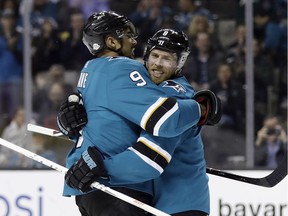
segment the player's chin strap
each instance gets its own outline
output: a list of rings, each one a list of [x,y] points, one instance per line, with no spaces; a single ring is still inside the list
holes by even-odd
[[[116,53],[120,56],[124,56],[123,51],[122,53],[123,43],[123,39],[118,37],[119,36],[115,36],[115,39],[116,37],[121,46],[120,48],[116,49],[111,48],[106,45],[105,44],[105,48],[111,51]]]
[[[116,50],[116,49],[109,48],[107,45],[106,48],[107,49],[118,54],[120,56],[124,56],[122,50],[122,44],[121,42],[121,47],[120,48]]]
[[[163,212],[138,200],[114,190],[108,187],[103,185],[98,182],[91,183],[91,187],[98,189],[106,193],[124,201],[142,209],[154,215],[159,216],[169,216],[169,214]],[[65,174],[66,173],[68,169],[67,168],[60,165],[41,156],[27,150],[19,146],[1,138],[0,139],[0,145],[4,146],[23,155],[40,163],[46,166],[63,173]]]

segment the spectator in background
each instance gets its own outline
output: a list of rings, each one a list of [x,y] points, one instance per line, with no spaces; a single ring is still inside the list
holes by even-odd
[[[270,8],[265,8],[260,2],[259,4],[261,5],[256,4],[254,8],[254,36],[259,42],[263,48],[263,50],[271,54],[275,57],[275,61],[276,59],[277,61],[278,53],[281,49],[282,43],[281,45],[281,40],[284,33],[280,26],[279,22],[276,18],[276,15],[274,15],[274,11]]]
[[[214,48],[218,50],[220,50],[222,49],[217,35],[214,30],[215,30],[213,26],[209,25],[209,21],[208,18],[204,15],[198,14],[194,16],[188,27],[187,34],[189,38],[190,44],[193,44],[193,42],[195,39],[198,33],[203,32],[205,32],[209,34],[210,38]]]
[[[52,64],[55,64],[60,62],[60,58],[59,51],[60,53],[59,44],[58,33],[57,28],[57,24],[56,22],[52,17],[45,18],[40,21],[41,25],[40,30],[41,33],[32,39],[33,48],[32,63],[33,79],[37,73],[41,71],[47,71]]]
[[[59,144],[54,140],[53,139],[51,143],[51,140],[41,134],[33,133],[32,139],[33,151],[34,153],[39,155],[43,157],[56,163],[58,163],[60,162],[57,156],[57,150],[58,150],[55,146],[56,144],[57,148]],[[32,161],[31,164],[31,168],[44,169],[48,167],[36,161]]]
[[[275,66],[272,57],[268,54],[264,52],[263,48],[260,43],[257,39],[253,39],[253,53],[254,65],[255,65],[254,69],[255,83],[255,87],[256,89],[259,93],[258,97],[259,101],[263,101],[263,103],[266,103],[267,93],[265,92],[260,93],[261,87],[266,86],[272,85],[271,86],[275,85],[274,76],[274,70]]]
[[[79,8],[84,17],[85,21],[92,13],[96,12],[105,11],[109,11],[110,9],[109,0],[66,0],[67,3],[70,8]]]
[[[65,95],[71,94],[73,92],[73,88],[70,84],[66,83],[65,76],[65,71],[66,73],[65,67],[61,64],[53,64],[55,65],[51,65],[48,71],[47,78],[48,86],[52,85],[54,83],[61,83],[63,86]],[[78,78],[77,76],[77,80],[78,82]]]
[[[56,121],[56,117],[59,109],[66,97],[64,87],[62,83],[61,83],[56,82],[51,84],[50,88],[48,90],[48,95],[45,99],[41,105],[39,113],[39,119],[38,121],[39,125],[44,125],[42,126],[55,129],[59,129],[58,128]]]
[[[0,3],[0,11],[5,11],[3,10],[9,9],[13,12],[17,20],[18,20],[19,16],[19,6],[20,0],[1,0]]]
[[[23,45],[22,36],[16,30],[16,17],[13,11],[9,9],[5,9],[1,14],[0,21],[1,26],[0,31],[0,89],[0,97],[1,101],[0,108],[0,113],[6,115],[11,118],[17,107],[21,103],[22,99],[22,93],[21,95],[23,73],[22,62],[22,53]]]
[[[175,18],[176,23],[175,27],[182,31],[187,32],[189,25],[193,19],[195,15],[202,15],[207,17],[208,18],[209,26],[213,28],[214,28],[214,23],[211,12],[203,6],[201,1],[197,0],[178,0],[178,4],[179,12],[175,14],[174,20]]]
[[[219,124],[221,127],[234,129],[239,132],[244,132],[243,130],[245,127],[245,117],[244,119],[245,113],[245,103],[241,103],[245,101],[245,93],[243,88],[241,84],[236,81],[233,77],[232,69],[230,65],[226,63],[220,63],[217,70],[217,78],[211,82],[210,86],[210,90],[214,92],[220,99],[222,103],[223,109],[223,114]]]
[[[202,131],[202,137],[205,144],[205,153],[207,162],[207,166],[216,166],[222,169],[225,168],[230,168],[236,166],[241,166],[242,161],[234,162],[231,160],[235,156],[240,159],[244,158],[245,152],[245,92],[243,86],[234,78],[233,73],[234,71],[230,64],[222,61],[217,67],[217,78],[212,80],[210,83],[210,90],[214,92],[221,100],[223,111],[222,117],[217,127],[204,127]]]
[[[36,121],[38,120],[40,111],[42,106],[42,105],[46,99],[48,94],[48,88],[47,73],[45,70],[43,73],[43,71],[36,74],[34,79],[34,83],[32,97],[33,101],[32,102],[33,111],[35,116]]]
[[[64,66],[66,70],[79,71],[82,69],[84,63],[90,59],[92,58],[92,56],[89,52],[85,46],[82,41],[82,32],[84,24],[84,18],[82,12],[77,9],[74,9],[70,15],[70,27],[68,31],[64,31],[60,33],[60,55],[61,61]]]
[[[263,166],[270,169],[275,169],[284,156],[287,152],[287,135],[276,116],[267,116],[264,121],[263,126],[257,133],[257,137],[255,145],[255,166]]]
[[[191,52],[187,59],[187,61],[183,68],[183,73],[196,91],[202,89],[209,89],[210,83],[212,80],[216,79],[217,69],[218,64],[223,60],[224,56],[222,52],[215,49],[211,43],[210,37],[207,32],[199,32],[196,36],[194,43],[192,46]]]
[[[236,58],[245,60],[244,59],[243,57],[245,53],[245,44],[246,30],[245,25],[241,24],[237,25],[235,33],[235,40],[225,48],[227,53],[227,60],[229,63],[234,62]]]
[[[270,54],[263,51],[261,45],[257,39],[253,39],[253,48],[254,70],[254,83],[255,89],[254,93],[255,111],[255,127],[257,131],[260,128],[262,123],[265,116],[268,111],[268,106],[267,106],[269,98],[268,97],[268,87],[270,86],[275,87],[277,76],[275,76],[275,71],[274,67],[275,67],[273,60]],[[228,54],[228,58],[235,71],[235,79],[243,85],[246,83],[245,60],[245,49],[238,49],[238,52],[230,53]]]
[[[287,36],[288,32],[287,25],[287,16],[286,19],[283,19],[280,25],[281,28],[283,33],[281,40],[281,43],[280,52],[278,53],[279,57],[276,62],[275,65],[276,63],[277,68],[279,68],[280,75],[279,92],[279,100],[282,101],[283,105],[287,106]],[[286,3],[286,17],[287,15],[287,1]]]
[[[63,87],[64,92],[65,96],[73,92],[73,88],[71,84],[66,83],[65,76],[65,71],[66,71],[63,65],[59,64],[53,64],[55,65],[51,65],[48,71],[41,72],[37,74],[34,80],[33,95],[33,109],[35,116],[36,119],[39,119],[39,114],[41,111],[43,104],[45,104],[49,94],[49,90],[53,83],[58,83],[62,85]]]
[[[58,8],[58,4],[56,1],[44,0],[33,0],[32,10],[30,16],[30,21],[32,28],[32,33],[31,31],[32,36],[37,36],[42,33],[41,32],[41,26],[43,22],[43,19],[48,18],[52,18],[57,21]],[[24,5],[25,1],[21,1],[20,10],[20,14],[23,15],[24,11]],[[23,28],[23,21],[24,20],[20,19],[19,26],[21,28]]]
[[[256,144],[256,146],[261,146],[263,143],[267,138],[267,131],[272,129],[276,129],[280,131],[279,139],[284,143],[288,142],[287,141],[287,136],[285,131],[282,125],[280,124],[279,119],[277,116],[271,115],[272,116],[268,115],[270,116],[266,116],[263,122],[263,124],[261,128],[257,133]]]
[[[138,30],[139,35],[137,41],[135,57],[140,57],[142,58],[145,46],[148,39],[149,38],[164,25],[167,27],[167,22],[171,20],[172,15],[173,17],[173,12],[171,8],[163,4],[163,0],[142,0],[138,3],[136,11],[132,12],[129,17],[132,22]]]
[[[275,0],[277,1],[273,1],[275,9],[275,13],[279,19],[280,20],[288,19],[287,18],[287,0]]]
[[[47,105],[47,103],[49,104],[50,100],[47,101],[47,98],[56,97],[58,96],[52,96],[50,92],[50,97],[47,95],[49,95],[49,91],[51,91],[51,86],[56,83],[56,86],[58,86],[58,88],[54,86],[54,92],[59,92],[59,96],[63,95],[60,89],[63,89],[63,93],[65,97],[66,96],[71,93],[73,92],[73,88],[71,84],[67,83],[65,79],[65,68],[60,64],[53,64],[55,65],[51,65],[48,71],[43,71],[37,74],[34,80],[33,95],[33,110],[35,118],[39,123],[44,123],[41,115],[48,115],[49,113],[49,109],[57,109],[55,108],[51,108],[51,104]],[[59,86],[60,84],[61,88]]]
[[[8,126],[7,125],[4,129],[1,137],[6,140],[26,149],[30,149],[30,147],[27,142],[26,135],[27,130],[25,122],[25,111],[23,107],[18,107],[15,112],[11,121]],[[1,166],[6,167],[12,168],[21,167],[26,167],[28,166],[28,162],[24,156],[9,149],[5,148],[1,148],[1,154],[5,155],[6,160],[2,161]]]

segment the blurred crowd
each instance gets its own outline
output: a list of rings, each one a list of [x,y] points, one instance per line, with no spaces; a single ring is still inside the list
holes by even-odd
[[[184,31],[189,37],[191,52],[182,72],[196,90],[209,89],[216,93],[223,103],[223,116],[219,125],[212,128],[204,128],[203,133],[207,162],[209,166],[229,167],[229,165],[245,161],[245,103],[246,91],[245,50],[246,34],[244,14],[245,6],[241,0],[231,0],[228,7],[220,0],[137,0],[133,1],[99,0],[33,0],[30,17],[31,29],[33,101],[33,122],[42,126],[57,129],[56,120],[56,113],[67,95],[75,90],[79,72],[87,60],[93,58],[82,42],[82,29],[86,19],[95,11],[114,10],[129,17],[136,27],[139,34],[136,50],[136,57],[141,60],[147,39],[161,28],[171,28]],[[254,62],[255,152],[255,167],[274,168],[285,152],[287,143],[287,0],[256,0],[253,4],[253,58]],[[23,33],[23,11],[25,0],[0,0],[0,115],[0,129],[1,137],[21,146],[34,151],[59,163],[64,163],[66,153],[70,147],[67,143],[62,140],[49,138],[38,134],[33,134],[32,144],[26,142],[25,138],[27,134],[25,118],[25,111],[23,107],[23,52],[24,48]],[[36,164],[28,162],[16,153],[12,153],[0,146],[0,168],[27,168],[40,167]]]

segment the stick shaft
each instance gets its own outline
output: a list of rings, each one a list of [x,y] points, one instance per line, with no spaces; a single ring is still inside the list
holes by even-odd
[[[25,149],[19,146],[1,138],[0,139],[0,144],[25,156],[51,168],[63,173],[66,173],[67,169],[67,168],[60,165],[43,157]]]
[[[113,196],[133,205],[153,214],[157,216],[168,216],[170,215],[159,210],[140,201],[126,195],[112,189],[97,182],[95,182],[91,184],[92,187],[100,190]],[[43,157],[14,144],[8,141],[1,138],[0,139],[0,145],[4,146],[21,154],[42,164],[47,166],[60,172],[65,173],[67,172],[67,168],[60,165]]]

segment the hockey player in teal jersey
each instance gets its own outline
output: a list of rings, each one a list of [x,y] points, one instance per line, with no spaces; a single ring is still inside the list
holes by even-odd
[[[201,128],[198,125],[178,136],[170,138],[155,137],[145,131],[142,132],[136,144],[124,152],[104,160],[105,167],[110,178],[110,183],[117,185],[147,181],[155,178],[154,183],[154,203],[155,207],[174,215],[207,215],[209,212],[209,198],[208,179],[206,173],[202,141],[200,135]],[[172,30],[159,30],[154,37],[150,39],[147,47],[145,57],[151,78],[157,85],[158,83],[170,97],[185,98],[191,98],[195,93],[184,77],[174,75],[178,71],[177,67],[171,67],[173,61],[173,55],[176,50],[174,44],[180,38],[179,33]],[[160,46],[158,40],[168,40]],[[209,124],[217,123],[220,117],[219,115],[218,118]],[[156,61],[158,61],[166,63],[166,67]],[[156,177],[162,174],[159,178]]]
[[[83,31],[83,41],[89,50],[96,58],[87,62],[82,69],[77,87],[79,93],[81,93],[89,121],[83,129],[79,138],[67,156],[66,166],[73,173],[77,175],[65,180],[69,185],[65,184],[63,195],[68,196],[76,196],[76,202],[82,214],[91,216],[100,215],[102,211],[107,212],[102,215],[146,215],[144,211],[139,212],[138,208],[117,199],[97,190],[93,193],[83,194],[78,190],[86,191],[90,178],[86,178],[95,172],[95,168],[91,174],[86,168],[93,167],[90,163],[94,159],[97,165],[98,174],[105,175],[105,171],[101,165],[101,157],[107,158],[122,152],[133,145],[138,138],[141,128],[156,136],[174,136],[179,134],[196,124],[200,120],[201,110],[197,101],[190,99],[178,101],[174,98],[168,97],[164,91],[151,81],[146,68],[139,62],[131,59],[133,55],[133,49],[136,44],[135,35],[135,29],[132,23],[125,17],[112,12],[99,12],[89,17]],[[153,193],[152,181],[135,184],[113,185],[113,188],[131,196],[143,202],[150,204]],[[97,147],[102,155],[91,155],[90,146]],[[183,62],[186,58],[189,53],[183,53]],[[103,180],[103,184],[111,186],[108,181]],[[65,129],[59,124],[60,130],[65,133]],[[58,119],[63,117],[60,111]],[[74,170],[78,166],[80,170]]]

